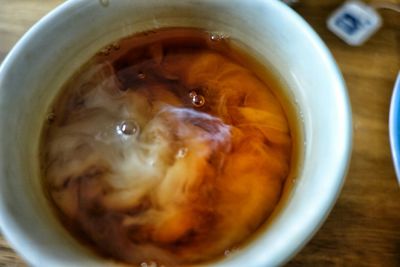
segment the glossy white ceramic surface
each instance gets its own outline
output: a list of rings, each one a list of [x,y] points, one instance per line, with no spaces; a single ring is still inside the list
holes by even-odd
[[[343,79],[329,51],[310,27],[292,10],[278,1],[204,0],[137,1],[123,0],[97,1],[74,0],[68,1],[41,20],[19,41],[2,64],[0,71],[0,225],[3,233],[17,251],[33,266],[110,266],[111,263],[95,256],[71,237],[58,222],[47,203],[40,185],[38,162],[38,142],[46,111],[60,87],[76,69],[102,47],[122,37],[138,32],[162,27],[179,26],[199,27],[211,31],[221,32],[246,44],[257,56],[260,62],[268,62],[283,79],[303,121],[304,135],[304,159],[301,170],[287,202],[274,217],[264,232],[258,235],[250,245],[213,265],[231,267],[274,266],[285,263],[307,242],[318,229],[334,204],[343,184],[351,151],[351,110]]]
[[[397,179],[400,186],[400,72],[399,72],[393,91],[391,100],[389,118],[389,134],[391,149],[393,160],[395,170]]]

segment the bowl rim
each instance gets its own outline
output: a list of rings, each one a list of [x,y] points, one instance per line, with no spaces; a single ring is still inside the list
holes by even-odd
[[[280,265],[288,261],[303,248],[306,243],[310,240],[323,224],[337,200],[345,181],[345,177],[349,167],[352,147],[352,116],[350,103],[344,80],[338,67],[332,55],[321,39],[302,17],[279,1],[271,1],[269,4],[275,8],[286,12],[298,24],[298,28],[302,30],[311,44],[317,48],[319,53],[325,57],[322,59],[328,66],[331,71],[331,75],[335,77],[337,81],[337,88],[340,92],[338,93],[343,103],[342,119],[344,119],[343,124],[343,137],[340,153],[340,165],[337,170],[335,182],[329,192],[330,196],[329,201],[324,202],[324,209],[311,220],[313,224],[305,228],[303,233],[301,242],[295,242],[298,244],[291,248],[286,258],[280,260]],[[24,35],[6,57],[0,67],[0,77],[7,72],[7,68],[11,66],[21,50],[27,49],[27,41],[34,37],[35,33],[42,30],[49,23],[50,23],[66,10],[75,6],[82,5],[86,1],[78,0],[72,0],[63,3],[57,7],[41,19],[32,27]],[[36,256],[28,251],[17,242],[17,238],[9,231],[3,231],[3,235],[11,244],[28,262],[33,262],[29,259]],[[5,229],[5,225],[9,225],[10,220],[0,217],[0,228]],[[0,196],[0,214],[4,214],[3,210],[5,207],[1,204],[4,200]]]
[[[393,159],[393,163],[395,171],[399,185],[400,185],[400,70],[398,73],[397,79],[395,83],[392,95],[390,104],[389,119],[389,135],[391,150],[392,157]]]

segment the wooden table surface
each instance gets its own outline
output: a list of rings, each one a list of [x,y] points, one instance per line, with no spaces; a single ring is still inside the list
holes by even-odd
[[[400,14],[389,10],[379,11],[384,19],[384,27],[362,47],[349,47],[327,30],[325,23],[327,16],[344,1],[328,0],[300,0],[295,8],[312,26],[320,35],[330,48],[342,71],[348,88],[353,110],[354,146],[351,165],[343,191],[329,218],[311,241],[287,266],[400,266],[400,190],[397,184],[391,158],[388,136],[388,113],[390,100],[396,76],[400,68]],[[0,62],[4,58],[15,43],[29,27],[50,10],[61,3],[61,0],[0,0]],[[0,235],[0,266],[27,266],[20,258]],[[400,0],[393,0],[390,2],[400,4]]]

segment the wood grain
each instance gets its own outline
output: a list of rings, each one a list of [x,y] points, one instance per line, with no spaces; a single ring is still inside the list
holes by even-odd
[[[325,23],[328,16],[343,1],[329,0],[301,0],[295,8],[312,26],[320,35],[332,52],[342,71],[347,84],[353,110],[354,130],[354,145],[351,165],[343,191],[329,218],[309,243],[287,266],[400,266],[400,191],[396,181],[391,158],[388,135],[388,114],[390,100],[395,79],[400,67],[400,14],[387,10],[379,11],[384,19],[384,27],[361,47],[349,47],[327,30]],[[61,3],[61,0],[16,0],[12,1],[0,0],[0,61],[4,58],[15,43],[30,26],[46,13]],[[0,266],[26,266],[18,255],[17,256],[0,235]],[[400,4],[400,1],[392,0],[391,2]]]
[[[352,160],[346,182],[341,195],[331,214],[321,229],[304,249],[290,262],[287,266],[400,266],[400,191],[397,185],[391,157],[388,135],[388,117],[390,100],[396,76],[400,69],[400,14],[387,10],[379,11],[384,19],[384,27],[365,44],[360,47],[349,47],[328,31],[325,25],[326,17],[343,1],[301,1],[296,9],[314,28],[330,48],[342,71],[347,84],[353,111],[354,141]]]

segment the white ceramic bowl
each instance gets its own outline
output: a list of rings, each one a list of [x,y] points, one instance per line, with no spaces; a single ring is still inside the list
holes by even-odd
[[[264,232],[258,236],[245,248],[215,265],[232,267],[273,266],[285,263],[310,239],[324,221],[335,202],[343,184],[350,156],[352,131],[350,105],[342,77],[330,53],[314,31],[292,10],[278,1],[204,0],[137,1],[125,0],[111,0],[105,5],[98,1],[72,0],[63,4],[40,21],[19,41],[2,64],[0,72],[0,225],[3,233],[17,251],[33,266],[110,266],[111,263],[96,257],[69,235],[58,222],[48,204],[41,189],[38,164],[38,141],[46,111],[60,87],[76,69],[103,46],[124,36],[140,31],[169,26],[192,26],[225,33],[242,41],[257,54],[261,62],[269,62],[288,86],[290,94],[303,121],[304,135],[303,161],[299,175],[286,203],[279,211]]]
[[[389,134],[391,149],[393,160],[395,170],[397,179],[400,186],[400,70],[393,90],[391,101],[389,117]]]

